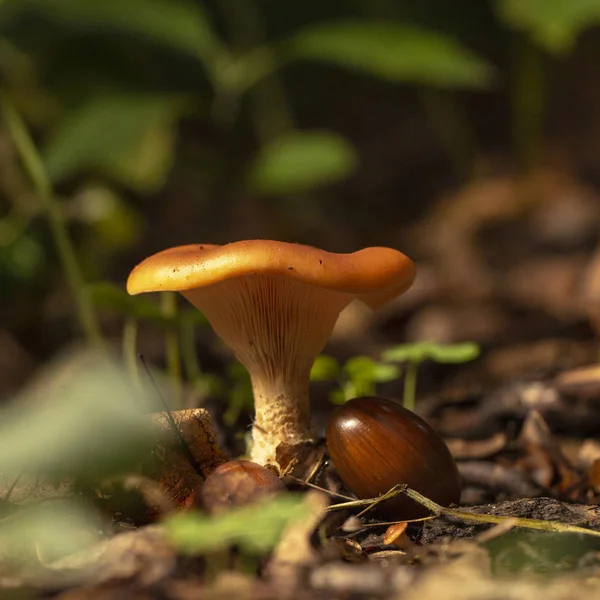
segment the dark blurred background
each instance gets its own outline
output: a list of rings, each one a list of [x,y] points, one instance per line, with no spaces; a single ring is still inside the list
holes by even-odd
[[[553,332],[584,326],[595,279],[590,271],[600,220],[597,192],[600,180],[600,0],[376,0],[283,2],[272,0],[5,0],[0,3],[0,71],[4,120],[0,134],[0,394],[9,394],[42,361],[68,341],[101,328],[107,339],[119,343],[124,323],[130,336],[140,327],[138,345],[158,360],[162,353],[161,323],[177,309],[129,301],[122,292],[128,271],[145,256],[168,246],[194,242],[224,243],[244,238],[269,238],[312,244],[333,251],[351,251],[367,245],[391,245],[417,260],[421,273],[414,292],[387,314],[386,330],[393,338],[492,341],[501,339],[516,318],[525,338],[539,321]],[[359,313],[345,320],[349,339],[363,340]]]

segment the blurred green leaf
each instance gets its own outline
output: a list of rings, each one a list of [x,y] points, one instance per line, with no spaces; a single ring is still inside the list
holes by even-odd
[[[261,555],[273,549],[279,540],[284,529],[289,523],[302,518],[310,512],[302,496],[289,493],[267,501],[258,503],[254,505],[232,510],[216,517],[194,512],[182,513],[166,519],[164,525],[171,540],[181,551],[192,554],[200,554],[237,545],[248,554]]]
[[[399,377],[400,371],[398,366],[380,363],[367,356],[358,356],[350,359],[345,363],[343,369],[350,379],[355,383],[365,381],[375,383],[383,383],[395,380]]]
[[[271,194],[284,194],[305,192],[320,186],[344,179],[352,173],[358,162],[354,149],[344,138],[332,132],[320,131],[296,131],[288,134],[263,147],[250,170],[250,183],[258,191]]]
[[[382,353],[382,358],[384,361],[395,362],[404,362],[408,361],[417,362],[421,362],[429,357],[432,342],[424,341],[426,342],[421,342],[399,345],[389,348]]]
[[[572,50],[577,37],[582,31],[589,27],[600,24],[600,2],[596,0],[498,0],[496,4],[498,16],[510,26],[527,31],[537,43],[552,53],[564,53]]]
[[[414,343],[395,346],[388,349],[382,353],[382,359],[386,361],[395,362],[403,362],[410,361],[414,363],[419,363],[427,359],[440,363],[461,363],[473,360],[479,356],[480,352],[478,345],[470,342],[448,345],[441,344],[431,341],[425,341]]]
[[[74,501],[59,501],[55,500],[23,509],[10,517],[0,520],[0,556],[3,563],[30,564],[39,567],[40,560],[49,562],[87,548],[101,540],[100,530],[109,525],[99,521],[98,516]]]
[[[123,199],[107,186],[96,183],[86,185],[77,192],[72,202],[74,211],[81,220],[92,227],[94,232],[98,237],[100,244],[111,249],[120,249],[133,246],[140,238],[142,231],[142,217],[127,204]]]
[[[28,280],[38,275],[45,264],[45,252],[43,247],[39,240],[29,234],[25,233],[16,239],[6,248],[1,248],[0,257],[0,263],[16,278],[23,280]]]
[[[344,390],[346,389],[337,388],[330,392],[329,396],[329,400],[331,404],[336,405],[342,405],[352,397],[355,395]]]
[[[598,548],[597,541],[590,537],[562,532],[556,533],[516,529],[482,544],[489,554],[490,564],[493,575],[500,577],[513,577],[517,572],[529,576],[536,574],[542,575],[547,579],[559,576],[566,572],[579,570],[586,556],[595,555]]]
[[[466,343],[447,345],[437,345],[431,348],[431,357],[435,362],[442,363],[454,363],[458,364],[474,360],[479,356],[480,352],[478,345],[474,343],[466,342]]]
[[[8,8],[33,10],[47,19],[74,28],[101,32],[105,30],[119,31],[144,37],[152,41],[196,56],[205,58],[215,51],[218,41],[213,33],[199,2],[175,0],[14,0],[5,4]]]
[[[100,170],[139,191],[151,191],[161,186],[171,165],[174,145],[174,123],[183,106],[180,98],[127,95],[116,95],[96,98],[69,114],[59,125],[44,147],[43,156],[52,179],[56,181],[72,176],[85,169]]]
[[[322,382],[336,381],[339,377],[340,367],[338,361],[334,357],[326,355],[320,355],[316,357],[311,369],[310,376],[311,381]]]
[[[86,284],[86,291],[91,297],[93,302],[99,307],[114,311],[122,316],[144,320],[151,320],[165,324],[173,319],[164,316],[159,304],[141,295],[131,296],[122,288],[109,282],[99,282]],[[194,308],[179,310],[174,320],[183,324],[202,325],[207,323],[206,317],[201,312]]]
[[[376,21],[339,21],[314,26],[298,33],[282,48],[290,57],[317,60],[356,70],[396,82],[409,82],[449,88],[462,87],[484,87],[491,83],[493,70],[490,65],[452,38],[442,34],[412,26]]]
[[[132,140],[132,145],[128,152],[115,150],[111,156],[106,156],[99,164],[104,166],[106,172],[120,182],[137,191],[150,193],[160,189],[164,184],[173,162],[175,143],[175,132],[172,119],[167,122],[158,121],[150,125],[136,140]]]
[[[159,305],[146,297],[129,295],[124,289],[109,282],[99,282],[86,285],[86,290],[95,305],[103,308],[112,310],[123,316],[141,319],[148,319],[163,322],[165,318]]]
[[[7,407],[0,412],[0,473],[7,476],[28,473],[62,476],[80,475],[88,477],[130,469],[149,454],[157,435],[146,415],[151,409],[152,391],[133,386],[125,372],[113,362],[96,353],[79,352],[75,355],[52,363],[36,381]]]

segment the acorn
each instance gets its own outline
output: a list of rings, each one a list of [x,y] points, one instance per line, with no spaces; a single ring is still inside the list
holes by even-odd
[[[389,490],[397,484],[404,484],[439,504],[446,506],[460,501],[461,483],[457,467],[449,450],[440,436],[421,418],[392,400],[376,397],[362,397],[350,400],[333,412],[327,426],[326,437],[329,454],[343,483],[360,499],[375,498]],[[404,520],[427,516],[429,511],[406,496],[400,495],[379,504],[376,511],[387,519]]]
[[[198,500],[202,507],[213,515],[226,509],[246,505],[273,495],[286,489],[284,484],[273,470],[248,460],[233,460],[217,466],[204,482],[199,491]]]

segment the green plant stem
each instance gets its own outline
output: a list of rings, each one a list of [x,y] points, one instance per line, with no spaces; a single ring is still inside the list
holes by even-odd
[[[122,339],[122,349],[123,359],[132,381],[138,388],[141,384],[139,374],[139,364],[137,352],[138,319],[131,317],[127,317],[124,323]]]
[[[258,141],[262,147],[295,129],[294,117],[283,86],[275,70],[273,70],[256,82],[248,92],[248,96],[250,108],[249,112]],[[266,41],[266,33],[259,13],[253,0],[220,0],[219,5],[227,26],[234,41],[239,47],[247,52],[260,48],[266,62],[276,64],[276,58]],[[287,197],[285,205],[288,214],[292,214],[297,227],[316,230],[326,218],[319,204],[309,194],[296,194]]]
[[[254,85],[249,93],[252,106],[251,115],[257,135],[263,144],[294,128],[294,121],[286,99],[284,90],[276,74],[272,73],[266,76]],[[262,23],[252,0],[221,0],[220,5],[225,19],[235,42],[245,50],[248,51],[262,45],[266,37]]]
[[[421,102],[426,112],[431,125],[451,162],[457,177],[463,180],[470,180],[475,175],[475,161],[478,154],[478,146],[475,134],[465,114],[462,106],[453,93],[432,88],[420,88],[420,95]]]
[[[165,352],[167,368],[173,391],[172,400],[173,408],[177,409],[183,406],[181,359],[178,331],[175,323],[178,309],[178,295],[174,292],[163,292],[161,295],[161,307],[163,314],[167,321],[165,332]]]
[[[418,363],[410,360],[406,363],[404,380],[403,401],[403,406],[414,412],[416,400],[416,392],[418,369]]]
[[[512,133],[515,158],[520,169],[526,172],[535,166],[540,161],[541,147],[541,141],[545,116],[547,83],[542,51],[530,40],[524,35],[516,38],[513,53],[512,112]]]
[[[46,214],[54,241],[66,279],[70,287],[74,299],[80,328],[88,342],[97,346],[103,346],[104,343],[93,304],[85,290],[85,281],[78,262],[75,249],[69,237],[63,216],[59,205],[54,195],[51,183],[42,160],[39,154],[23,119],[6,93],[2,93],[0,99],[4,115],[5,121],[18,154],[36,192],[39,200]]]
[[[198,362],[195,344],[195,333],[196,329],[191,320],[183,319],[180,330],[181,346],[181,353],[183,365],[188,379],[194,386],[200,385],[202,381],[202,371]]]

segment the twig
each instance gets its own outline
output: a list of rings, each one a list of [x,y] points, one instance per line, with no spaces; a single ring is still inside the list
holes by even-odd
[[[62,267],[74,298],[80,327],[88,341],[97,346],[103,346],[103,341],[93,304],[85,289],[85,282],[76,256],[76,252],[67,231],[60,207],[54,195],[50,179],[25,123],[6,93],[1,93],[0,100],[6,124],[21,160],[47,216]]]
[[[552,521],[507,516],[483,514],[477,514],[455,509],[443,507],[437,504],[414,490],[405,486],[400,486],[404,489],[399,490],[416,502],[427,508],[433,513],[439,516],[448,516],[472,522],[498,524],[510,520],[513,522],[514,527],[531,529],[554,532],[583,534],[600,537],[600,531],[593,530],[573,525]]]
[[[384,499],[403,494],[427,509],[436,516],[445,517],[450,517],[465,521],[486,524],[499,524],[510,521],[513,527],[545,531],[551,532],[581,534],[600,537],[600,531],[558,522],[509,516],[482,514],[444,507],[427,498],[404,484],[399,484],[383,495],[378,498],[362,500],[333,505],[327,508],[330,510],[367,504],[373,504]]]
[[[327,489],[299,478],[292,475],[286,475],[285,477],[293,480],[296,482],[311,488],[316,489],[325,493],[331,496],[354,502],[354,501],[351,497],[335,492],[328,490]],[[332,506],[342,507],[340,504]]]

